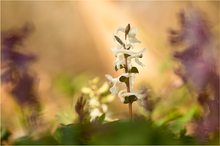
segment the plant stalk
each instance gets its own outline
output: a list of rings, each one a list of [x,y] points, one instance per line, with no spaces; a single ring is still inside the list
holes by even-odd
[[[129,110],[129,116],[131,121],[132,119],[132,102],[131,102],[128,104],[129,108],[128,106]],[[128,73],[128,64],[127,57],[125,57],[125,73]],[[128,76],[128,82],[126,83],[127,91],[128,92],[130,92],[130,79]]]
[[[129,115],[131,121],[132,119],[132,103],[131,101],[128,105],[129,111]],[[125,73],[128,73],[129,71],[128,67],[128,63],[127,56],[125,56]],[[128,82],[126,84],[128,94],[130,91],[130,77],[128,77]],[[127,38],[127,36],[126,38],[127,34],[125,34],[125,41]],[[125,50],[127,50],[125,46],[126,45],[123,46]],[[130,29],[129,27],[129,29],[128,32]]]
[[[132,120],[132,102],[131,102],[128,104],[129,108],[129,112],[130,120]]]

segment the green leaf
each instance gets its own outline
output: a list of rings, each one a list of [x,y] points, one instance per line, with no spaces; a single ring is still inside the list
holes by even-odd
[[[128,34],[130,30],[130,24],[128,24],[125,29],[125,39],[126,39]]]
[[[129,73],[139,73],[138,69],[136,67],[132,67],[129,71]]]
[[[137,100],[137,97],[134,95],[129,95],[131,96],[126,96],[125,99],[124,103],[127,104],[128,103],[132,103]]]
[[[74,145],[82,143],[84,136],[83,138],[81,134],[82,132],[82,128],[80,124],[71,124],[67,125],[63,125],[56,129],[55,133],[54,134],[55,139],[59,142],[60,145]]]
[[[42,135],[41,134],[40,138],[36,139],[35,140],[32,136],[28,135],[22,137],[18,137],[20,138],[14,140],[12,145],[57,145],[59,144],[57,140],[56,140],[54,136],[48,133],[46,133]]]
[[[122,45],[122,46],[126,46],[125,45],[121,39],[117,36],[116,35],[114,36],[118,43]]]
[[[162,145],[185,145],[178,139],[177,135],[175,135],[167,128],[169,127],[158,127],[154,126],[154,124],[152,120],[147,121],[138,119],[139,120],[128,121],[130,120],[124,121],[126,120],[120,120],[112,122],[104,123],[106,124],[100,125],[103,127],[98,127],[97,131],[90,140],[91,141],[87,144],[100,145]]]
[[[104,112],[101,116],[97,117],[96,117],[95,121],[99,123],[103,123],[105,119],[105,114]]]
[[[1,128],[1,132],[0,137],[1,135],[1,141],[8,140],[8,139],[11,135],[11,133],[8,129],[4,128]]]

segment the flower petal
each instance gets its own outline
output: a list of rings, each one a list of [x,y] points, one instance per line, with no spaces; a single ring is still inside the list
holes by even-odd
[[[113,78],[111,75],[107,74],[105,76],[108,80],[112,82]]]
[[[121,32],[125,32],[125,28],[123,27],[119,27],[116,32],[117,33],[121,31]]]
[[[143,67],[145,65],[138,59],[140,58],[135,58],[135,62],[138,64]]]

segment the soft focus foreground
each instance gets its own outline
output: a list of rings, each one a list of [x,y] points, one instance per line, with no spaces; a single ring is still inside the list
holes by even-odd
[[[132,2],[121,1],[117,2],[105,1],[74,1],[58,2],[28,1],[24,2],[20,1],[13,2],[1,1],[1,144],[8,144],[134,144],[219,144],[219,83],[220,79],[219,72],[219,16],[220,2],[155,2],[151,1],[145,2],[140,1]],[[113,71],[116,64],[116,70],[120,69],[120,64],[114,63],[114,55],[111,51],[118,39],[115,36],[118,27],[126,27],[127,23],[138,30],[136,36],[142,43],[136,45],[137,49],[146,48],[141,61],[145,65],[144,68],[138,66],[133,72],[138,73],[134,86],[144,97],[133,103],[132,120],[129,120],[129,113],[126,104],[122,104],[118,96],[110,93],[112,85],[105,77],[105,73],[114,76],[119,76],[123,71]]]

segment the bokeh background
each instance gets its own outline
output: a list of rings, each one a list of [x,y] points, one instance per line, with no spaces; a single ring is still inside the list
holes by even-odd
[[[156,121],[161,119],[163,123],[164,118],[170,110],[179,111],[183,114],[189,113],[189,107],[195,107],[197,104],[196,100],[184,89],[176,91],[176,87],[183,83],[182,79],[175,74],[173,70],[178,63],[172,57],[175,49],[169,44],[168,31],[171,28],[180,28],[178,17],[178,13],[190,6],[192,6],[201,11],[206,19],[216,40],[219,39],[219,30],[220,26],[219,11],[220,5],[218,1],[152,1],[95,1],[1,1],[1,31],[20,28],[28,22],[34,26],[34,30],[25,40],[22,49],[24,52],[34,54],[37,58],[35,62],[31,64],[31,68],[34,73],[37,80],[37,89],[39,101],[42,107],[42,115],[47,124],[46,128],[53,129],[60,123],[71,123],[76,117],[73,106],[80,93],[82,87],[87,85],[92,78],[99,77],[101,82],[105,82],[105,74],[119,75],[114,69],[113,63],[115,58],[111,51],[115,43],[113,38],[113,34],[119,26],[125,26],[129,23],[138,29],[137,37],[142,43],[137,47],[146,48],[143,59],[145,66],[144,68],[139,68],[140,73],[137,77],[136,86],[141,87],[146,86],[152,89],[156,97],[162,97],[161,101],[151,117]],[[18,137],[24,133],[23,127],[19,120],[19,112],[16,101],[1,88],[1,107],[2,111],[1,124],[16,132],[15,137]],[[128,117],[127,105],[123,105],[117,97],[109,106],[112,112],[113,118],[122,119]],[[135,102],[134,113],[147,115],[139,107]],[[219,46],[215,53],[219,57]]]

